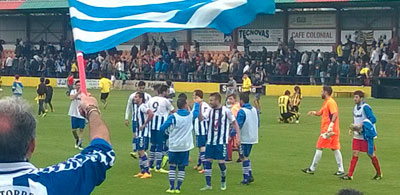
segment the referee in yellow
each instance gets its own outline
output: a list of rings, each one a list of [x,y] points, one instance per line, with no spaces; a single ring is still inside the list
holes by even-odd
[[[99,86],[101,94],[101,98],[100,96],[101,101],[104,105],[104,108],[105,110],[108,104],[107,99],[109,95],[111,89],[112,83],[110,79],[106,78],[106,75],[105,77],[103,73],[101,76],[101,79],[99,81]]]
[[[243,75],[242,81],[243,79],[242,89],[242,93],[244,93],[248,95],[250,95],[250,92],[252,85],[251,79],[249,77],[249,73],[247,72],[246,71]]]

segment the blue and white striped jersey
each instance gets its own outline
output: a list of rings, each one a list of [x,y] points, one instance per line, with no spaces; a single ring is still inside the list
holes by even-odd
[[[150,127],[151,125],[151,130],[157,130],[159,131],[161,126],[167,119],[169,115],[174,109],[174,108],[170,101],[164,97],[157,96],[150,98],[150,99],[147,103],[147,107],[153,110],[154,116],[151,122]]]
[[[125,119],[126,120],[128,120],[130,115],[132,115],[132,121],[134,121],[136,120],[135,109],[136,111],[136,106],[133,102],[135,96],[137,92],[134,92],[129,96],[126,108]],[[151,97],[152,96],[147,93],[144,93],[144,103],[147,103],[148,101]]]
[[[137,121],[136,130],[136,137],[150,137],[150,126],[148,123],[142,131],[139,130],[139,127],[143,125],[146,121],[148,117],[147,112],[149,109],[146,104],[142,104],[137,107],[135,112],[136,114],[136,123]]]
[[[201,116],[200,116],[194,119],[193,124],[195,135],[207,135],[207,129],[209,114],[211,110],[211,107],[205,102],[203,102],[202,101],[200,110],[201,110],[202,120],[198,118],[201,117]],[[194,110],[194,109],[195,108],[191,109]]]
[[[227,144],[229,136],[230,124],[236,120],[231,111],[227,107],[223,106],[220,108],[212,109],[209,114],[208,125],[207,141],[207,145],[218,145]]]
[[[110,144],[108,144],[105,140],[97,138],[93,140],[89,146],[85,148],[82,152],[64,162],[42,169],[38,169],[28,162],[0,163],[0,194],[25,195],[72,195],[85,195],[89,194],[93,191],[94,187],[100,185],[105,179],[107,170],[113,165],[115,158],[115,154]]]

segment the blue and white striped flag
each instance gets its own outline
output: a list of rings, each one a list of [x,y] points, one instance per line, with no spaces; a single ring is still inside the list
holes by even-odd
[[[170,32],[184,29],[203,28],[214,28],[224,33],[230,33],[236,28],[252,22],[259,13],[273,14],[275,11],[275,5],[274,0],[69,0],[71,22],[75,42],[77,50],[88,54],[108,49],[148,32]]]

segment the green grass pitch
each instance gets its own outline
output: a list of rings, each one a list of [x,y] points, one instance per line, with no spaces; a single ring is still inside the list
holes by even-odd
[[[365,153],[360,156],[356,169],[353,181],[342,181],[332,175],[337,169],[333,153],[328,150],[324,150],[323,156],[317,168],[315,175],[306,175],[299,170],[309,166],[315,151],[315,145],[319,134],[320,118],[305,116],[309,110],[318,110],[324,101],[319,98],[304,98],[300,109],[301,115],[300,124],[278,124],[276,118],[278,114],[277,97],[262,97],[261,127],[259,131],[259,144],[255,145],[251,154],[252,168],[256,182],[248,186],[238,185],[242,178],[241,164],[234,162],[227,165],[227,191],[223,192],[219,189],[220,185],[219,168],[215,162],[212,179],[213,191],[202,192],[198,190],[205,185],[204,176],[191,169],[197,159],[198,150],[191,150],[191,161],[190,166],[186,168],[186,174],[181,193],[186,194],[282,194],[335,194],[340,188],[354,188],[369,194],[398,194],[400,190],[400,152],[399,148],[400,136],[400,100],[372,99],[367,99],[377,117],[378,138],[376,142],[378,156],[384,176],[383,180],[377,181],[370,180],[375,174],[372,164]],[[112,142],[116,155],[115,165],[107,174],[105,182],[95,189],[93,194],[166,194],[165,191],[169,186],[167,174],[161,174],[153,173],[153,178],[146,180],[136,179],[131,177],[139,171],[137,160],[133,160],[129,155],[131,148],[131,130],[124,125],[124,116],[127,99],[131,91],[111,91],[108,109],[102,111],[103,118],[110,129]],[[31,161],[38,167],[44,167],[64,160],[79,152],[74,147],[74,142],[70,130],[70,120],[67,114],[69,106],[69,100],[65,93],[65,89],[55,89],[53,100],[55,111],[44,118],[38,117],[37,138],[37,148]],[[348,134],[348,127],[352,120],[352,111],[354,104],[352,98],[337,98],[339,108],[341,133],[340,137],[345,168],[347,172],[351,157],[351,138]],[[35,88],[25,88],[23,95],[32,105],[36,114],[38,105],[34,102],[35,94]],[[11,95],[11,89],[6,86],[0,96]],[[95,90],[90,90],[94,96],[99,97],[99,92]],[[86,130],[84,144],[88,144],[87,134]],[[234,153],[234,161],[237,157],[237,153]],[[191,100],[191,94],[188,95]]]

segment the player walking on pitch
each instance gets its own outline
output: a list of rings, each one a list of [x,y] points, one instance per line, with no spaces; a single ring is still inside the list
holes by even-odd
[[[256,108],[251,106],[249,102],[249,95],[242,93],[240,95],[240,103],[242,106],[237,115],[237,122],[240,128],[240,137],[242,153],[244,158],[242,165],[243,175],[244,178],[241,184],[246,185],[254,181],[250,160],[249,158],[251,151],[253,145],[258,143],[258,129],[260,124],[259,120],[259,116],[258,112]]]
[[[149,162],[146,153],[145,153],[148,148],[150,134],[149,123],[153,117],[153,113],[151,109],[147,108],[146,104],[144,102],[144,93],[140,92],[135,93],[134,102],[136,106],[135,115],[137,124],[135,134],[136,132],[136,148],[139,154],[139,163],[141,172],[133,176],[135,177],[143,179],[151,178],[152,176],[149,169]]]
[[[307,115],[317,116],[321,116],[321,133],[319,137],[318,141],[316,145],[316,152],[314,156],[312,164],[309,168],[302,169],[303,172],[309,174],[314,174],[316,167],[322,156],[322,151],[324,148],[331,149],[334,153],[338,168],[338,171],[333,175],[339,176],[344,174],[343,162],[342,157],[340,150],[340,144],[339,137],[340,133],[339,124],[339,114],[337,105],[335,101],[331,96],[332,92],[332,88],[329,86],[324,86],[322,92],[321,96],[324,101],[323,105],[319,111],[310,111]]]
[[[81,150],[83,150],[82,144],[83,140],[83,131],[85,127],[85,118],[81,115],[78,106],[80,105],[81,95],[80,82],[78,79],[75,83],[75,89],[72,89],[69,94],[71,102],[68,114],[71,118],[71,122],[72,132],[76,142],[75,143],[75,148],[77,148]],[[79,131],[76,130],[79,129]]]
[[[168,135],[169,137],[169,146],[168,144],[169,152],[169,178],[170,188],[165,192],[170,193],[180,193],[182,183],[183,183],[185,175],[185,166],[187,166],[189,162],[189,151],[194,148],[192,131],[193,125],[193,120],[198,117],[199,113],[199,98],[195,99],[194,110],[191,112],[187,110],[187,103],[185,99],[181,98],[177,100],[177,104],[178,108],[177,112],[169,116],[167,120],[163,124],[160,129],[161,134],[165,136]],[[175,189],[175,180],[176,176],[178,181]],[[178,172],[176,174],[176,168],[178,168]]]
[[[221,104],[221,95],[218,93],[212,93],[209,98],[209,102],[212,109],[209,114],[208,125],[208,131],[206,147],[206,152],[205,156],[207,160],[206,159],[205,166],[205,172],[206,186],[199,190],[211,190],[212,188],[211,184],[212,168],[212,164],[213,160],[218,160],[221,173],[221,190],[226,190],[226,175],[227,171],[225,163],[226,149],[228,143],[229,133],[229,129],[231,123],[237,132],[239,131],[239,127],[234,116],[233,115],[230,110]]]
[[[376,175],[372,178],[375,180],[380,180],[383,176],[381,172],[379,162],[375,154],[375,146],[373,140],[376,134],[375,124],[376,122],[376,118],[373,112],[371,107],[364,101],[364,93],[361,91],[354,91],[354,101],[356,105],[353,110],[353,122],[352,126],[358,129],[362,130],[362,132],[356,131],[352,131],[353,135],[352,148],[352,160],[351,160],[348,174],[342,177],[343,180],[352,180],[354,171],[358,160],[358,156],[360,152],[366,152],[371,159],[373,165],[376,171]],[[368,137],[368,132],[369,132],[375,135],[369,136]]]
[[[125,117],[125,124],[128,128],[129,124],[129,119],[130,113],[132,116],[132,130],[133,134],[132,143],[132,151],[130,154],[132,157],[136,159],[138,155],[137,153],[136,144],[136,135],[135,137],[136,131],[136,123],[137,125],[136,118],[136,114],[137,106],[134,102],[135,95],[139,92],[144,94],[144,103],[148,103],[147,102],[151,97],[149,94],[144,92],[145,86],[145,82],[143,81],[139,81],[138,86],[138,92],[135,92],[133,93],[129,96],[126,108]]]
[[[101,94],[101,98],[100,96],[101,101],[104,105],[104,108],[105,110],[108,104],[107,99],[109,95],[112,85],[112,84],[111,80],[107,78],[102,74],[101,79],[99,81],[99,86]]]

